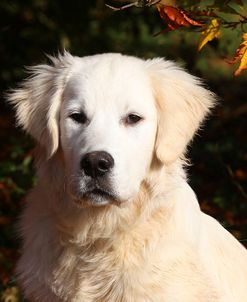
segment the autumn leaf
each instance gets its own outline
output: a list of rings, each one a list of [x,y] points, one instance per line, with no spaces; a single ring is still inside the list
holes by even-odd
[[[243,181],[247,180],[247,172],[242,169],[237,169],[234,174],[235,178],[236,178],[241,181]]]
[[[20,291],[18,287],[14,286],[8,288],[3,292],[2,296],[2,300],[5,302],[9,302],[9,301],[13,302],[17,302],[20,301]]]
[[[245,47],[245,50],[240,62],[240,66],[238,68],[234,73],[234,76],[238,76],[242,71],[247,69],[247,50]]]
[[[225,60],[230,64],[234,64],[240,61],[240,64],[236,71],[234,72],[234,76],[238,76],[242,71],[247,69],[247,33],[244,33],[242,37],[243,37],[243,41],[240,45],[236,51],[234,58],[230,60]]]
[[[182,26],[186,27],[193,26],[204,26],[201,23],[190,18],[186,13],[186,12],[178,8],[172,6],[166,5],[157,5],[157,8],[161,18],[163,20],[167,23],[167,30],[173,30],[178,28]]]
[[[214,39],[219,37],[220,33],[220,22],[218,21],[219,20],[215,18],[213,19],[212,19],[207,27],[202,31],[199,42],[198,49],[199,51],[210,41]]]

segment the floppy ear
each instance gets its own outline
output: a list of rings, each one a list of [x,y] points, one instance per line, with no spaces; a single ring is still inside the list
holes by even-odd
[[[35,138],[36,141],[46,149],[48,158],[52,156],[57,150],[59,143],[59,127],[58,123],[59,119],[59,112],[63,90],[64,88],[68,71],[72,58],[70,54],[66,53],[63,55],[59,55],[58,58],[50,57],[51,65],[39,65],[28,68],[30,75],[20,86],[18,89],[12,91],[8,96],[8,101],[13,104],[16,110],[17,123],[28,133]]]
[[[203,87],[201,81],[197,78],[189,74],[172,62],[161,59],[155,59],[146,62],[150,74],[156,100],[158,113],[158,124],[156,146],[155,146],[157,158],[164,163],[168,164],[183,156],[187,145],[190,141],[203,120],[215,103],[215,95]]]

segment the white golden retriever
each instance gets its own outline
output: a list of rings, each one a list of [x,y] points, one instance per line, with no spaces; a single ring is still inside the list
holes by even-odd
[[[16,107],[18,123],[38,142],[37,161],[37,184],[30,194],[20,222],[20,229],[24,241],[21,257],[17,266],[18,278],[29,301],[56,302],[61,301],[76,302],[221,302],[247,302],[247,253],[243,246],[215,220],[201,212],[195,194],[187,183],[183,168],[185,148],[214,103],[214,95],[204,88],[198,80],[171,62],[162,59],[144,60],[119,54],[104,54],[80,58],[65,54],[52,59],[52,64],[33,67],[29,78],[11,94],[9,100]]]

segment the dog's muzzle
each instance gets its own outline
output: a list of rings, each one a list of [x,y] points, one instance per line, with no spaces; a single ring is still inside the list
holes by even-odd
[[[80,164],[81,172],[85,175],[84,182],[84,188],[79,190],[77,195],[81,196],[78,200],[81,204],[81,201],[89,205],[96,205],[117,204],[118,200],[113,189],[112,190],[110,173],[114,166],[114,160],[112,156],[108,153],[104,151],[94,151],[85,154],[82,158]]]

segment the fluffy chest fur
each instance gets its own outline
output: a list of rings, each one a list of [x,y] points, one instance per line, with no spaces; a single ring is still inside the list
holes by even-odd
[[[59,211],[49,206],[49,201],[44,202],[45,198],[39,191],[40,200],[36,204],[32,203],[27,209],[22,223],[31,225],[31,230],[25,234],[27,249],[20,260],[18,268],[21,282],[26,284],[26,295],[32,299],[35,293],[35,301],[71,301],[75,302],[84,301],[141,301],[174,301],[175,296],[177,301],[198,301],[198,297],[205,297],[205,301],[218,301],[216,291],[212,289],[212,284],[195,250],[199,247],[198,236],[200,232],[199,228],[183,230],[183,223],[197,223],[200,215],[199,208],[191,201],[187,206],[188,211],[194,210],[194,219],[190,222],[188,217],[181,215],[182,207],[175,202],[180,197],[194,199],[192,191],[187,188],[187,195],[178,197],[180,190],[168,200],[156,201],[153,206],[149,204],[148,195],[142,191],[142,196],[128,207],[122,209],[115,207],[107,209],[97,209],[93,212],[86,208],[83,214],[79,211],[74,212],[60,207]],[[175,227],[172,222],[180,218],[180,222]],[[29,219],[28,223],[25,219]]]

